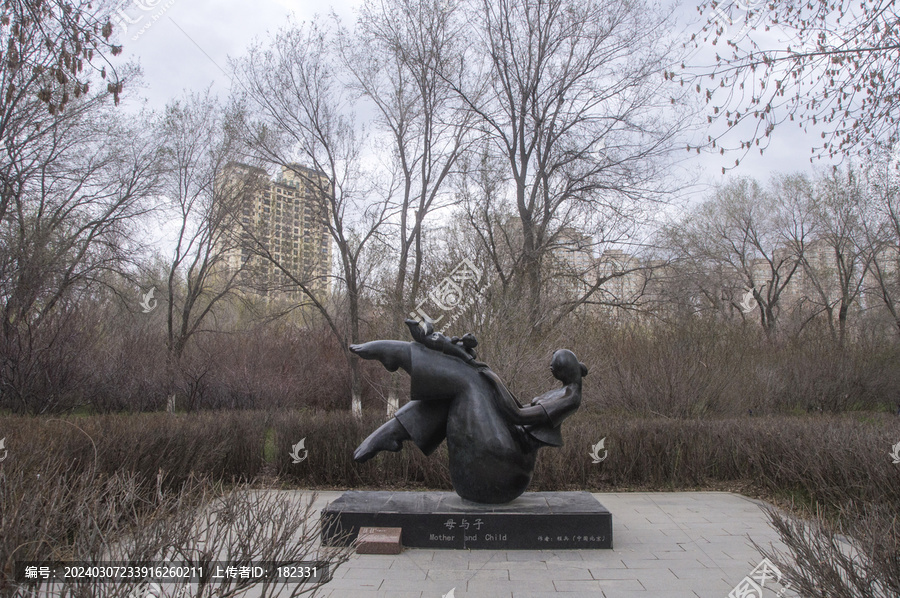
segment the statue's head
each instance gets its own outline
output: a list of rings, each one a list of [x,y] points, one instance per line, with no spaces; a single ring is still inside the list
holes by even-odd
[[[470,349],[474,348],[478,346],[478,342],[475,336],[471,333],[466,333],[460,340],[463,346]],[[900,406],[900,404],[897,405]]]
[[[555,352],[551,361],[551,371],[554,377],[565,384],[580,382],[583,377],[587,376],[588,370],[586,366],[578,360],[574,353],[568,350],[562,349]]]
[[[431,348],[439,350],[441,347],[450,342],[450,339],[441,333],[439,332],[432,332],[425,337],[425,341],[422,343]]]

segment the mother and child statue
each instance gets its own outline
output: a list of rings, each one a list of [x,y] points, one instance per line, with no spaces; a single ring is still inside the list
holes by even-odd
[[[392,418],[367,437],[353,454],[357,462],[367,461],[382,451],[399,451],[404,441],[410,440],[426,455],[430,455],[443,441],[447,440],[451,482],[457,494],[464,499],[478,503],[498,504],[510,502],[524,493],[532,478],[538,449],[544,446],[563,446],[560,424],[579,408],[582,397],[582,378],[587,375],[587,369],[570,350],[557,350],[552,357],[550,371],[563,385],[534,399],[524,407],[509,390],[497,374],[476,358],[477,339],[471,334],[451,338],[434,331],[431,323],[406,320],[414,341],[380,340],[350,346],[350,350],[361,358],[380,361],[388,371],[404,370],[411,378],[411,400],[396,412]]]

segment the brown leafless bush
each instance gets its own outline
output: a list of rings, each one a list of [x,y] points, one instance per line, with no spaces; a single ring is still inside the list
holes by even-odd
[[[106,334],[100,347],[85,358],[93,363],[84,369],[92,374],[93,392],[84,397],[84,403],[101,413],[128,411],[152,411],[164,408],[165,361],[164,346],[161,326],[156,331],[151,314],[140,314],[136,316],[119,316],[127,318],[130,325],[122,326],[121,321],[108,326],[116,332]],[[144,322],[138,319],[144,315]]]
[[[208,571],[212,561],[253,563],[268,562],[286,563],[307,562],[328,562],[332,572],[349,558],[349,550],[333,547],[317,547],[321,533],[320,520],[314,516],[313,503],[317,495],[297,496],[296,492],[257,490],[241,487],[214,501],[207,509],[191,511],[171,522],[169,534],[176,539],[163,560],[180,561],[202,566]],[[244,580],[213,583],[209,580],[202,580],[192,592],[196,597],[236,595],[252,586],[261,591],[261,596],[280,596],[284,592],[291,596],[314,592],[322,583],[298,584],[268,580],[261,583]]]
[[[335,409],[348,408],[349,379],[344,359],[331,334],[323,328],[306,328],[272,325],[254,329],[231,339],[213,339],[216,344],[208,343],[205,348],[210,353],[215,352],[218,363],[215,388],[218,399],[211,398],[205,405],[246,408],[287,409],[295,408]]]
[[[541,450],[531,489],[689,488],[720,483],[751,484],[764,494],[841,507],[849,502],[900,505],[900,481],[887,453],[900,435],[900,419],[886,414],[859,416],[808,415],[710,419],[637,418],[584,410],[567,420],[563,431],[564,447]],[[0,419],[11,455],[4,467],[26,452],[63,463],[72,474],[94,467],[105,476],[121,472],[136,473],[141,483],[154,483],[161,470],[163,487],[176,488],[196,473],[229,483],[274,475],[284,483],[310,488],[384,487],[450,489],[444,448],[427,458],[411,445],[399,453],[387,453],[361,465],[352,460],[353,449],[386,418],[379,408],[360,421],[347,412],[323,412],[310,410],[246,411],[169,415],[163,414],[108,415],[54,420],[8,416]],[[600,464],[591,463],[590,447],[605,437],[610,456]],[[293,463],[292,447],[303,438],[308,455],[299,463]]]
[[[348,488],[451,489],[444,446],[428,458],[410,445],[399,453],[386,453],[362,465],[351,460],[354,447],[385,418],[379,409],[360,421],[346,411],[284,410],[216,413],[109,415],[59,420],[8,416],[0,420],[11,454],[0,468],[0,504],[4,504],[0,534],[0,556],[9,577],[11,561],[34,555],[94,555],[88,548],[111,545],[109,538],[127,533],[142,514],[160,513],[159,498],[181,494],[189,501],[194,475],[225,483],[275,475],[275,483],[311,488]],[[541,451],[530,490],[579,489],[597,491],[625,488],[664,489],[723,487],[739,488],[783,503],[790,500],[800,509],[819,509],[844,527],[833,528],[850,539],[858,558],[868,559],[871,574],[887,589],[893,578],[878,572],[893,565],[896,552],[896,521],[882,515],[900,510],[900,480],[888,454],[900,431],[900,420],[887,414],[748,417],[725,419],[632,418],[585,410],[566,421],[563,448]],[[181,538],[182,556],[199,563],[210,555],[181,532],[187,528],[220,529],[207,512],[234,513],[241,501],[277,495],[246,491],[202,514],[178,505],[166,508],[179,523],[147,544],[157,548],[164,537]],[[799,557],[816,560],[831,546],[821,532],[805,534],[774,521],[789,547],[795,545],[794,561],[808,577],[806,582],[826,592],[820,596],[887,596],[879,593],[831,593],[829,583],[853,584],[852,579],[805,566]],[[253,546],[266,518],[233,528],[228,545]],[[608,457],[599,464],[592,463],[589,447],[605,437]],[[304,438],[304,460],[295,464],[291,447]],[[841,563],[834,555],[830,567],[841,572]],[[189,524],[177,518],[181,512],[193,517]],[[100,513],[86,519],[73,513]]]
[[[479,337],[478,356],[489,364],[525,402],[556,385],[547,368],[554,349],[571,348],[589,368],[582,409],[608,413],[674,417],[716,417],[754,414],[895,409],[900,393],[900,349],[890,338],[862,334],[849,336],[844,346],[836,345],[826,331],[809,327],[800,337],[769,339],[752,323],[736,324],[709,318],[683,318],[665,322],[638,318],[623,321],[608,317],[573,317],[536,335],[520,317],[522,309],[513,299],[490,298],[490,288],[480,297],[488,314],[471,308],[461,313],[446,332],[452,335],[472,331]],[[171,381],[168,376],[162,322],[147,314],[84,305],[79,306],[82,331],[72,337],[72,345],[56,341],[62,352],[43,352],[31,365],[48,374],[32,394],[41,398],[21,403],[11,391],[4,394],[7,408],[34,403],[38,411],[60,412],[86,405],[100,412],[164,410],[169,385],[174,383],[177,410],[234,409],[347,409],[350,383],[346,360],[332,334],[321,324],[288,320],[242,323],[236,314],[225,329],[193,336]],[[384,412],[387,397],[396,385],[404,399],[408,385],[402,373],[392,377],[373,364],[361,364],[363,407]],[[405,333],[374,324],[365,338],[408,338]]]
[[[59,308],[57,312],[45,317],[40,326],[8,326],[0,339],[0,408],[22,413],[42,413],[55,412],[76,407],[84,402],[84,397],[95,390],[90,368],[85,368],[83,356],[97,351],[98,327],[93,315],[80,310],[73,301]]]
[[[651,415],[655,414],[671,417],[695,417],[718,414],[732,414],[742,411],[749,398],[742,395],[749,385],[745,358],[748,352],[746,343],[734,337],[716,333],[708,325],[696,324],[679,328],[658,327],[654,328],[636,327],[612,330],[602,345],[596,337],[583,353],[604,355],[605,368],[597,372],[597,376],[586,383],[588,389],[596,384],[596,395],[606,409]]]
[[[349,383],[345,360],[330,333],[322,328],[300,326],[285,322],[271,322],[242,329],[196,336],[188,344],[174,374],[176,410],[297,408],[338,409],[347,407]],[[152,320],[154,314],[119,314],[111,318],[110,331],[96,349],[84,356],[84,370],[91,380],[86,392],[82,393],[80,404],[88,404],[99,412],[165,410],[168,387],[163,323]],[[367,388],[365,397],[370,403],[375,393],[372,388]]]
[[[63,463],[66,472],[73,475],[93,470],[100,475],[134,474],[141,483],[155,483],[161,471],[164,489],[178,488],[195,474],[229,482],[254,479],[263,466],[262,441],[266,419],[241,417],[237,413],[221,414],[208,413],[189,416],[156,413],[129,415],[104,415],[64,419],[52,418],[3,417],[2,426],[10,456],[2,465],[15,468],[25,454],[33,454],[40,463]],[[21,466],[35,468],[34,462],[28,461]]]
[[[627,326],[596,323],[572,334],[571,340],[560,345],[569,347],[593,369],[584,383],[585,409],[600,405],[604,411],[648,416],[695,417],[795,412],[820,411],[835,413],[858,410],[885,410],[896,405],[900,390],[899,349],[893,343],[861,337],[856,344],[842,348],[825,338],[807,337],[773,343],[752,326],[735,326],[720,322],[697,320],[673,324],[648,323]],[[548,378],[531,391],[543,392],[552,381]]]
[[[813,598],[892,598],[900,595],[900,520],[896,509],[879,506],[869,506],[852,510],[844,509],[836,522],[830,522],[819,516],[807,521],[797,516],[787,515],[772,507],[763,508],[787,549],[782,551],[754,544],[761,554],[775,563],[799,594]]]
[[[137,474],[120,472],[109,475],[98,474],[94,465],[76,474],[68,471],[64,462],[33,454],[0,471],[0,502],[4,507],[0,523],[0,595],[20,597],[124,597],[147,581],[139,580],[123,583],[93,583],[54,581],[38,581],[29,584],[17,583],[12,575],[16,561],[134,562],[153,561],[201,566],[209,573],[212,561],[235,563],[275,562],[284,564],[313,561],[328,562],[332,572],[349,558],[347,549],[317,547],[321,529],[311,507],[316,495],[299,497],[294,493],[263,492],[239,486],[221,495],[209,481],[193,478],[173,490],[164,488],[161,472],[155,484],[144,483]],[[290,584],[269,580],[261,584],[250,579],[216,579],[206,576],[190,587],[190,596],[237,596],[252,585],[266,596],[295,596],[315,592],[325,579],[316,583]]]

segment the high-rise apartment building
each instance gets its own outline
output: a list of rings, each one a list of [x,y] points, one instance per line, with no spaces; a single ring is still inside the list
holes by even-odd
[[[582,276],[592,271],[596,261],[593,252],[593,238],[574,227],[565,227],[558,232],[556,241],[551,247],[551,253],[557,266],[566,272]]]
[[[304,300],[304,294],[296,281],[300,281],[319,299],[324,299],[330,292],[331,252],[331,239],[328,228],[329,214],[327,197],[328,181],[324,174],[296,164],[285,167],[275,179],[271,181],[264,170],[239,163],[231,163],[224,174],[227,181],[242,184],[243,196],[239,203],[239,231],[233,231],[239,238],[233,249],[227,250],[226,261],[230,269],[236,269],[249,260],[246,270],[245,286],[270,300],[278,300],[298,302]],[[252,254],[261,247],[272,259],[265,259]],[[277,264],[281,264],[296,280],[285,274]]]

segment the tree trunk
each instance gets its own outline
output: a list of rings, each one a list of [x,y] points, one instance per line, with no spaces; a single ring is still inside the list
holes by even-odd
[[[409,246],[406,242],[405,226],[401,232],[401,242],[402,246],[397,277],[394,288],[394,306],[396,311],[391,318],[394,322],[396,334],[402,334],[407,311],[407,303],[404,299],[403,294],[406,280],[408,264],[408,250]],[[398,385],[399,381],[397,373],[391,373],[386,408],[386,418],[392,417],[399,407]]]
[[[357,419],[362,419],[361,388],[361,382],[358,369],[359,369],[358,359],[354,356],[351,360],[351,364],[350,368],[351,372],[351,409],[353,416]]]
[[[177,375],[180,358],[175,355],[175,347],[170,343],[166,359],[166,380],[168,385],[167,400],[167,412],[169,409],[169,405],[174,405],[177,397]]]
[[[839,311],[838,319],[839,323],[838,346],[843,349],[845,344],[846,331],[849,307],[848,303],[846,301],[842,301]]]
[[[386,413],[387,417],[389,418],[393,416],[399,408],[399,395],[398,391],[399,387],[400,379],[399,373],[395,372],[391,374],[390,387],[389,385]]]

